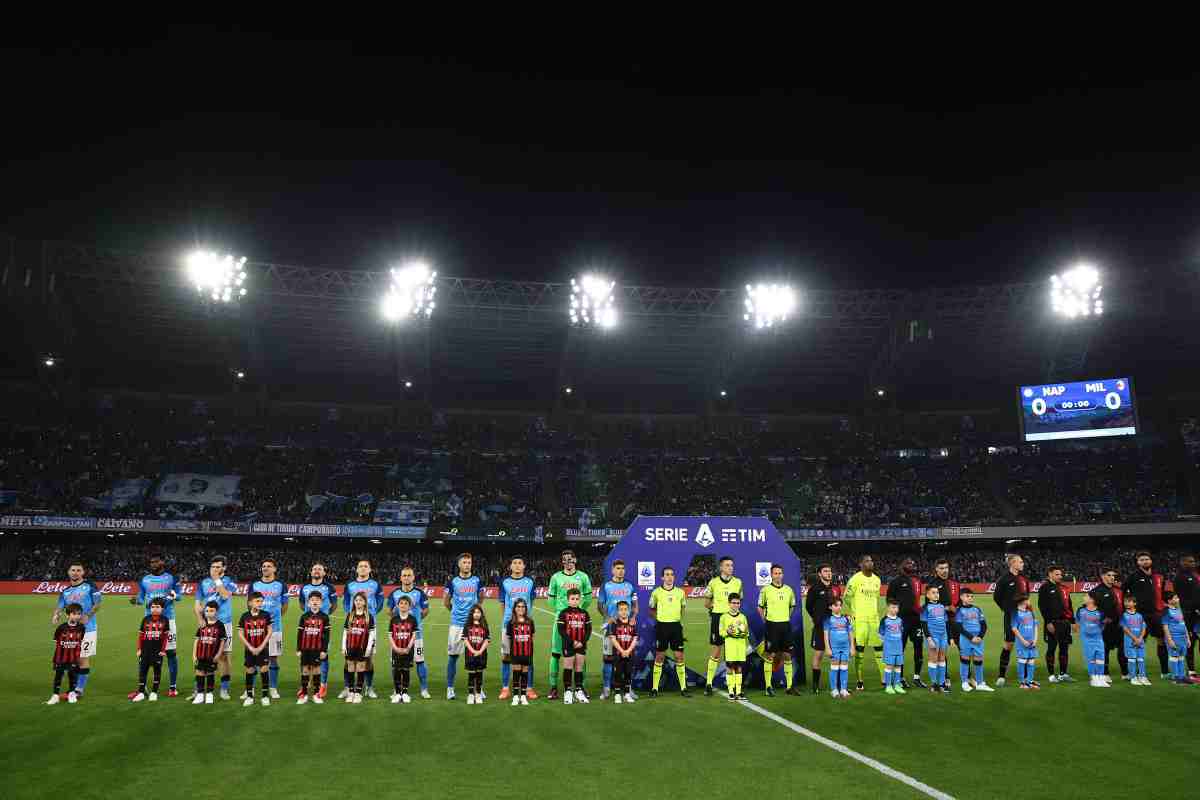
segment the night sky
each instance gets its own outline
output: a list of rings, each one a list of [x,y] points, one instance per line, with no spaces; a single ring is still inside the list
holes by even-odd
[[[402,42],[291,41],[232,30],[163,28],[100,51],[81,41],[50,51],[9,51],[2,62],[7,76],[20,76],[6,102],[9,109],[0,230],[24,239],[50,238],[153,251],[205,243],[267,261],[375,270],[412,251],[428,255],[445,275],[565,280],[584,266],[606,266],[622,283],[735,286],[758,274],[785,275],[801,285],[836,287],[923,286],[1039,279],[1064,261],[1083,255],[1112,270],[1200,264],[1200,141],[1195,124],[1198,81],[1178,64],[1139,61],[1136,71],[1114,54],[997,57],[972,50],[830,55],[583,47],[547,54],[515,46],[506,55],[398,56]]]

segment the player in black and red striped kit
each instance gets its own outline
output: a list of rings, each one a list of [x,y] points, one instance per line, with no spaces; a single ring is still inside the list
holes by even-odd
[[[468,704],[482,704],[484,700],[482,687],[483,681],[483,674],[487,666],[487,649],[490,642],[490,632],[482,606],[477,604],[469,611],[467,624],[464,628],[463,634],[466,656],[466,667],[468,674]]]
[[[630,606],[625,600],[617,603],[617,617],[606,632],[612,645],[613,679],[614,703],[631,703],[635,701],[632,691],[632,660],[637,641],[636,624],[629,618]]]
[[[346,663],[346,673],[350,680],[349,691],[344,702],[361,704],[366,686],[366,672],[374,650],[375,642],[375,620],[369,609],[367,594],[361,591],[354,594],[351,603],[351,610],[346,614],[342,640],[342,650]]]
[[[392,667],[394,691],[391,697],[391,703],[411,703],[411,697],[408,691],[410,684],[411,672],[414,662],[414,650],[420,628],[418,620],[412,612],[412,601],[410,597],[402,594],[397,600],[396,609],[389,626],[389,636],[392,655]]]
[[[568,606],[560,612],[557,621],[557,627],[563,650],[562,654],[564,669],[563,677],[565,688],[563,697],[565,705],[573,702],[588,703],[589,701],[583,689],[582,678],[583,666],[586,660],[586,650],[588,641],[592,633],[592,624],[589,612],[581,606],[581,592],[577,587],[573,587],[567,592]]]
[[[270,705],[267,676],[269,661],[268,646],[273,632],[270,614],[263,611],[264,598],[261,593],[253,590],[248,597],[248,611],[244,612],[238,621],[238,634],[244,646],[245,690],[244,706],[252,706],[254,701],[254,686],[257,675],[262,674],[261,702],[265,707]]]
[[[204,624],[198,628],[193,644],[193,658],[196,688],[193,704],[214,703],[215,675],[217,668],[217,660],[224,651],[224,645],[226,638],[225,624],[219,621],[219,604],[215,601],[209,601],[204,607]]]
[[[331,632],[331,623],[328,615],[322,612],[324,597],[321,592],[313,591],[307,595],[307,610],[299,619],[297,635],[297,653],[301,667],[300,686],[297,704],[306,704],[310,700],[321,705],[324,701],[320,694],[322,666],[328,662],[328,651]]]
[[[519,599],[514,602],[511,617],[505,628],[505,633],[509,641],[509,662],[513,672],[513,696],[512,705],[528,705],[529,677],[529,668],[532,662],[535,627],[525,600]]]
[[[167,651],[170,631],[170,621],[164,616],[165,602],[161,597],[155,597],[149,602],[150,613],[143,619],[139,629],[137,648],[137,655],[139,659],[139,678],[138,689],[130,697],[131,702],[139,702],[143,700],[156,701],[160,685],[163,657]],[[153,682],[150,693],[146,692],[146,678],[151,669],[153,673]]]
[[[68,702],[73,703],[77,702],[77,695],[75,689],[79,671],[79,663],[86,627],[82,621],[83,610],[81,604],[71,603],[65,607],[67,622],[60,624],[54,633],[55,650],[53,658],[54,676],[52,694],[46,704],[51,705],[60,703],[60,692],[63,675],[67,675],[69,683],[67,698]]]

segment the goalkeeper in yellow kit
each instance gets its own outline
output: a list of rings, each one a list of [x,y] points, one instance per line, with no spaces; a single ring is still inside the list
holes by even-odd
[[[872,556],[864,555],[860,560],[860,571],[854,575],[846,585],[844,596],[846,610],[853,620],[854,640],[853,660],[857,677],[857,690],[862,691],[864,687],[862,665],[864,653],[867,646],[872,647],[879,674],[882,682],[884,671],[882,652],[883,643],[878,631],[880,619],[878,605],[881,588],[881,579],[874,573]]]

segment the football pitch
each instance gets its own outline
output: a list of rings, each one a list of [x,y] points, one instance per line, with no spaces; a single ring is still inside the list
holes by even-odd
[[[303,797],[314,793],[445,796],[463,793],[493,798],[723,797],[743,791],[782,797],[897,798],[936,796],[995,798],[1052,793],[1060,797],[1127,796],[1187,796],[1197,789],[1194,748],[1200,732],[1200,687],[1178,687],[1158,680],[1158,662],[1151,651],[1148,668],[1154,687],[1090,688],[1076,642],[1071,658],[1076,684],[1050,686],[1040,663],[1041,692],[1023,692],[1012,684],[990,695],[957,691],[957,662],[949,664],[956,691],[948,697],[915,690],[900,698],[883,694],[872,662],[867,669],[868,691],[838,702],[827,694],[769,698],[751,690],[749,703],[774,715],[774,719],[718,696],[641,698],[634,706],[598,702],[602,665],[597,639],[589,653],[587,679],[593,703],[569,706],[545,700],[551,614],[539,600],[535,681],[542,698],[517,709],[499,701],[498,633],[490,655],[484,706],[467,706],[461,658],[455,703],[445,700],[445,646],[448,612],[434,603],[426,625],[425,642],[433,699],[393,706],[388,657],[377,658],[379,699],[351,707],[332,698],[341,687],[341,658],[334,654],[327,704],[296,706],[295,601],[287,611],[280,686],[283,698],[266,708],[219,700],[211,706],[189,704],[193,619],[189,596],[179,606],[180,697],[165,698],[166,668],[160,702],[132,704],[125,697],[136,686],[135,633],[142,611],[123,597],[107,596],[98,617],[99,645],[85,699],[75,705],[44,706],[51,689],[52,596],[0,598],[0,640],[5,643],[0,701],[5,798],[34,798],[64,791],[75,797]],[[701,603],[693,600],[686,619],[688,666],[703,674],[706,668],[708,619]],[[987,681],[994,683],[1001,620],[989,596],[979,598],[989,617]],[[797,731],[797,726],[895,771],[890,775]],[[241,690],[241,644],[234,649],[234,696]],[[486,603],[492,630],[498,632],[500,606]],[[335,635],[340,637],[342,615],[334,613]]]

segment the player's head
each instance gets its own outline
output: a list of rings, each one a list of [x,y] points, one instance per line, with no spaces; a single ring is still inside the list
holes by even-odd
[[[524,599],[517,599],[513,605],[513,617],[519,619],[523,619],[528,616],[528,607]]]
[[[872,556],[868,554],[864,554],[859,560],[860,570],[867,575],[872,575],[874,568],[874,564]]]
[[[361,615],[367,613],[368,606],[367,593],[359,591],[353,597],[352,602],[352,606],[355,613]]]
[[[248,595],[248,605],[251,610],[258,611],[262,608],[264,600],[263,596],[260,592],[254,591]]]
[[[673,586],[675,581],[675,572],[673,568],[669,566],[662,568],[661,575],[662,583],[669,588]]]
[[[77,584],[82,581],[85,573],[85,569],[81,560],[74,560],[69,563],[68,570],[68,578],[72,583]]]
[[[612,563],[611,568],[612,580],[617,583],[624,581],[626,570],[624,560],[618,559]]]
[[[219,604],[215,601],[210,601],[205,604],[204,611],[205,618],[210,624],[216,621],[219,610]]]
[[[568,604],[573,607],[577,607],[581,604],[582,596],[581,591],[575,587],[571,587],[567,594]]]
[[[261,575],[264,581],[271,581],[275,580],[277,569],[277,565],[274,559],[270,558],[262,560],[260,567]]]
[[[1089,592],[1084,594],[1084,601],[1085,607],[1090,610],[1095,609],[1097,604],[1095,599],[1093,595]]]
[[[732,558],[726,555],[727,556],[721,556],[718,561],[718,568],[722,577],[728,579],[732,576],[734,568],[734,562]]]
[[[217,580],[224,576],[226,569],[226,558],[221,555],[214,555],[210,560],[210,578]]]
[[[1026,610],[1028,607],[1030,599],[1028,593],[1019,593],[1014,597],[1015,605],[1022,610]]]
[[[317,613],[321,608],[323,601],[322,595],[318,591],[314,591],[309,594],[307,602],[308,607],[313,613]]]
[[[888,600],[887,607],[887,612],[889,616],[897,616],[899,612],[900,603],[894,598]]]
[[[730,593],[727,598],[730,610],[734,612],[740,612],[741,604],[741,596],[737,593]]]
[[[1012,574],[1016,575],[1022,572],[1024,568],[1024,562],[1023,557],[1018,554],[1009,554],[1006,559],[1009,570]]]
[[[916,571],[916,562],[910,557],[903,560],[901,567],[902,572],[906,575],[913,575]]]
[[[771,565],[770,570],[770,575],[772,583],[777,586],[782,586],[784,570],[781,564],[776,563]]]
[[[1135,562],[1138,568],[1145,572],[1149,572],[1153,564],[1153,560],[1149,551],[1142,550],[1135,554]]]
[[[321,562],[317,561],[311,566],[310,573],[310,577],[313,583],[319,583],[323,581],[327,571],[325,565]]]
[[[1101,575],[1102,583],[1106,586],[1111,587],[1116,583],[1117,575],[1117,570],[1113,567],[1106,567],[1102,570]]]
[[[415,570],[411,564],[405,564],[401,569],[400,576],[401,586],[407,590],[411,588],[415,581]]]
[[[369,579],[371,575],[372,567],[370,560],[366,558],[361,558],[357,561],[355,570],[357,580],[361,581],[365,581]]]
[[[1163,601],[1169,606],[1174,607],[1178,607],[1180,600],[1177,594],[1171,590],[1165,590],[1163,593]]]
[[[1062,580],[1063,572],[1062,567],[1056,564],[1052,564],[1048,569],[1047,576],[1050,581],[1054,583],[1058,583]]]
[[[82,616],[83,612],[82,606],[77,603],[70,603],[65,606],[65,611],[67,615],[68,621],[77,625]]]
[[[567,549],[561,553],[561,562],[563,571],[569,573],[575,570],[577,561],[575,551]]]
[[[622,620],[627,620],[629,616],[630,604],[626,601],[622,600],[617,603],[617,617]]]
[[[463,552],[458,555],[456,562],[460,575],[467,578],[471,573],[473,562],[472,555],[468,552]]]
[[[948,560],[944,558],[936,560],[934,567],[935,575],[943,580],[948,579],[950,571],[950,565]]]
[[[925,589],[925,597],[927,602],[932,603],[939,603],[940,593],[938,587],[930,586]]]
[[[822,581],[826,583],[831,583],[833,575],[832,565],[828,563],[821,563],[817,569],[817,574]]]
[[[962,605],[969,606],[973,604],[974,596],[973,590],[965,586],[960,592],[960,601]]]
[[[1131,594],[1126,594],[1124,598],[1124,605],[1127,611],[1131,613],[1135,612],[1137,608],[1137,599]]]
[[[843,606],[842,598],[838,597],[834,597],[829,604],[830,611],[834,614],[840,614]]]
[[[1183,555],[1180,559],[1180,567],[1186,571],[1195,571],[1197,562],[1195,556],[1191,555]]]
[[[150,613],[154,616],[158,616],[162,614],[165,609],[165,602],[162,598],[156,597],[150,601]]]
[[[509,566],[510,568],[510,573],[512,577],[518,579],[524,577],[526,566],[526,562],[524,556],[520,554],[516,554],[511,557]]]
[[[151,573],[155,574],[159,574],[163,572],[165,568],[165,561],[162,555],[157,553],[154,553],[149,556],[148,562]]]
[[[411,598],[406,595],[402,595],[397,602],[397,609],[404,614],[406,614],[410,612],[412,605]]]

